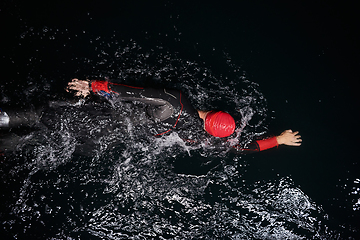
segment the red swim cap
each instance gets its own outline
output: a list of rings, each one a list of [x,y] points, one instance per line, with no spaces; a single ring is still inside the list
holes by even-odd
[[[205,130],[210,134],[213,136],[218,137],[225,137],[229,136],[234,132],[235,128],[235,122],[232,116],[229,114],[225,112],[221,111],[216,111],[218,112],[211,111],[206,115],[205,124]]]

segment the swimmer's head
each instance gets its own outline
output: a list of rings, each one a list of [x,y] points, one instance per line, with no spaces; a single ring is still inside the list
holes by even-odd
[[[229,114],[225,112],[221,111],[209,111],[211,112],[207,112],[205,117],[204,123],[205,121],[204,127],[207,132],[211,135],[217,137],[227,137],[231,135],[234,132],[235,128],[235,122],[232,116]]]

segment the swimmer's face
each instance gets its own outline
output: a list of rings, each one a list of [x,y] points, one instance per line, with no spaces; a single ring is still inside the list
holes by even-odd
[[[200,118],[203,120],[203,128],[205,131],[205,121],[207,114],[211,111],[207,111],[197,110],[198,113]]]

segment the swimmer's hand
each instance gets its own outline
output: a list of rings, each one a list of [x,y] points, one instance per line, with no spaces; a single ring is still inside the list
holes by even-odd
[[[287,130],[283,132],[278,136],[276,138],[279,145],[284,144],[284,145],[293,146],[300,146],[302,141],[301,136],[297,134],[299,133],[298,131],[294,132],[291,130]]]
[[[75,96],[84,97],[88,96],[90,93],[89,81],[86,80],[72,79],[72,81],[68,83],[68,85],[66,89],[67,92],[70,92],[70,90],[74,90],[75,92]]]

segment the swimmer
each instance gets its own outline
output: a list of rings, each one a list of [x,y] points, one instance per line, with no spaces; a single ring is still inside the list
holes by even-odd
[[[109,99],[113,99],[123,101],[136,101],[144,103],[147,105],[146,111],[148,116],[158,125],[159,129],[154,131],[154,136],[160,136],[169,132],[180,130],[191,123],[193,128],[195,120],[202,120],[201,127],[209,134],[218,138],[226,138],[230,136],[234,133],[236,126],[233,117],[228,113],[221,111],[211,111],[195,110],[182,92],[178,90],[149,88],[135,87],[113,82],[96,80],[92,81],[86,80],[73,79],[68,85],[65,91],[75,91],[75,96],[86,97],[92,93],[102,96]],[[257,151],[261,151],[281,145],[296,146],[301,146],[302,140],[298,131],[286,130],[279,135],[269,138],[255,141],[246,149],[238,149],[236,150]],[[239,148],[237,145],[235,148]]]

